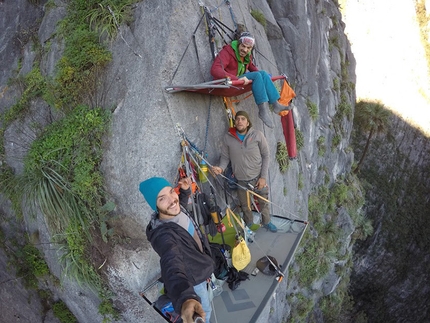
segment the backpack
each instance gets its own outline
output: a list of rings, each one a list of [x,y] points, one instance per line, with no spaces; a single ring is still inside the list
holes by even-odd
[[[206,194],[202,192],[197,192],[196,195],[195,199],[199,209],[201,217],[203,222],[199,224],[207,225],[212,221],[211,212],[211,202],[207,194]]]
[[[217,279],[224,279],[227,275],[229,271],[229,269],[227,261],[223,252],[224,249],[223,246],[217,243],[210,243],[211,252],[212,258],[213,259],[215,263],[214,274]],[[226,250],[230,249],[230,245],[226,245]]]

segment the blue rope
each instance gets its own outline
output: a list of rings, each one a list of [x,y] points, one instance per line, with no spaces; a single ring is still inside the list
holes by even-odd
[[[216,11],[224,4],[226,4],[228,6],[230,13],[234,26],[235,30],[237,30],[237,25],[235,16],[233,12],[232,7],[229,0],[224,0],[224,2],[218,6],[214,7],[211,9],[210,9],[207,7],[205,7],[208,11],[211,14]]]
[[[237,30],[237,26],[235,17],[233,12],[232,7],[229,0],[225,0],[225,2],[228,6],[231,16],[234,26],[235,30]]]

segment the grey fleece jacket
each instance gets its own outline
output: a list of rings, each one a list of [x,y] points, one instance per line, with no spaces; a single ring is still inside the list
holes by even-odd
[[[269,154],[269,149],[266,139],[261,131],[251,128],[248,131],[242,143],[236,134],[236,128],[230,128],[228,133],[224,136],[224,140],[221,152],[220,167],[224,171],[231,160],[233,172],[236,178],[241,181],[247,181],[257,178],[263,178],[268,180]]]

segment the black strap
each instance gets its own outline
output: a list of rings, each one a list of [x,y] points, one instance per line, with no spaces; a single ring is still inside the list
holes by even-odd
[[[205,15],[203,14],[198,23],[192,35],[192,39],[191,38],[187,45],[185,51],[184,51],[180,60],[171,79],[170,83],[172,84],[172,82],[176,74],[183,59],[186,53],[191,42],[191,40],[194,39],[194,45],[195,43],[195,35],[197,31],[197,30],[201,23]],[[197,52],[197,47],[196,50]],[[198,58],[198,53],[197,56]]]

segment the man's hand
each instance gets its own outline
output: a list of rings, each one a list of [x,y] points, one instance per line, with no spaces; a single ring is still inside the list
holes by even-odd
[[[181,311],[181,317],[184,323],[194,323],[194,321],[193,317],[196,315],[202,317],[203,321],[204,319],[205,321],[206,315],[202,307],[201,303],[194,299],[188,299],[182,304]]]
[[[217,175],[221,174],[223,172],[222,168],[221,168],[217,166],[212,166],[211,169],[214,174]]]
[[[182,178],[178,181],[178,185],[179,184],[181,189],[185,190],[185,191],[189,189],[191,185],[191,181],[190,177],[184,177],[186,178]]]
[[[250,80],[245,76],[238,79],[244,81],[244,85],[248,85],[246,84],[250,83]]]
[[[267,186],[266,179],[264,178],[259,178],[255,185],[257,189],[261,189]]]

